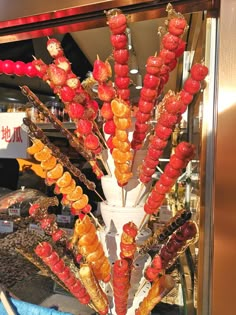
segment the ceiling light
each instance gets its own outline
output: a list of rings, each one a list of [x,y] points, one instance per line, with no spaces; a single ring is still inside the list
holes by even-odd
[[[130,56],[130,70],[129,70],[131,74],[137,74],[138,72],[138,65],[136,56],[134,52],[132,51],[131,55]]]
[[[136,83],[135,88],[137,89],[141,89],[142,87],[142,78],[141,74],[137,74],[136,77]]]

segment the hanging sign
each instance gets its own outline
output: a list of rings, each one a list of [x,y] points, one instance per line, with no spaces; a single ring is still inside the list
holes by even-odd
[[[25,114],[23,111],[18,113],[1,113],[0,116],[0,158],[27,158],[27,154],[26,150],[28,146],[28,134],[21,127]]]

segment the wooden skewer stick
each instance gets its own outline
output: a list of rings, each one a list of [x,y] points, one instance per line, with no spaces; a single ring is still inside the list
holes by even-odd
[[[110,149],[108,147],[105,139],[98,127],[97,123],[94,121],[93,122],[93,123],[96,129],[97,133],[99,137],[102,141],[106,149]]]
[[[102,201],[105,203],[107,203],[107,201],[103,199],[103,197],[96,191],[98,190],[94,190],[94,191],[101,200]]]
[[[125,207],[125,195],[124,188],[122,185],[122,207]]]
[[[145,219],[148,219],[150,215],[149,214],[145,214],[142,220],[138,229],[140,231],[141,231],[145,221],[147,220]]]
[[[1,300],[4,307],[7,312],[8,315],[16,315],[16,314],[13,309],[8,299],[6,293],[5,295],[4,289],[1,288],[0,295],[0,300]]]
[[[143,182],[141,185],[137,196],[133,207],[136,207],[138,205],[140,197],[141,197],[142,191],[145,186]]]
[[[92,213],[91,211],[89,214],[93,219],[98,226],[99,226],[103,231],[104,229],[103,225],[102,227],[98,220]]]
[[[138,151],[134,150],[134,152],[131,166],[131,172],[133,172],[133,168],[136,155],[136,152]]]
[[[143,279],[143,280],[140,284],[140,285],[137,290],[135,294],[135,297],[139,294],[142,289],[148,282],[148,280],[147,279]]]

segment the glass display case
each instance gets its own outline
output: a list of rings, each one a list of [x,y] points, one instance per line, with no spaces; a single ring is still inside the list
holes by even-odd
[[[182,141],[187,141],[195,145],[196,149],[195,157],[178,179],[177,183],[172,190],[159,214],[153,217],[148,226],[153,233],[164,225],[175,215],[177,211],[185,207],[191,211],[192,219],[197,223],[198,231],[198,240],[187,248],[178,258],[170,270],[178,284],[174,291],[162,300],[163,304],[155,308],[156,312],[165,312],[165,306],[172,306],[173,314],[182,314],[186,315],[199,314],[212,314],[212,277],[211,270],[213,262],[213,229],[214,197],[213,180],[215,172],[214,155],[215,151],[216,123],[217,110],[215,106],[216,88],[216,78],[218,50],[218,25],[219,5],[218,1],[173,1],[172,4],[177,12],[181,12],[187,20],[189,27],[184,37],[187,43],[185,51],[172,74],[163,92],[162,99],[169,90],[176,91],[181,90],[193,64],[203,62],[208,67],[209,71],[205,84],[194,98],[186,113],[169,140],[168,145],[161,159],[155,175],[158,181],[177,144]],[[4,17],[0,16],[1,23],[0,40],[1,45],[25,43],[32,39],[36,57],[48,62],[52,61],[47,57],[45,44],[48,36],[57,38],[65,44],[65,48],[72,59],[72,63],[80,62],[74,54],[70,54],[74,44],[79,48],[79,55],[83,63],[83,79],[87,78],[92,68],[98,54],[103,61],[111,54],[111,47],[105,12],[114,8],[120,8],[128,17],[130,31],[132,38],[132,52],[136,58],[139,74],[144,78],[146,67],[146,61],[148,57],[160,49],[161,41],[157,34],[159,27],[165,23],[167,1],[82,1],[79,6],[75,1],[67,1],[66,7],[62,0],[55,3],[51,2],[43,8],[38,7],[37,3],[32,6],[28,5],[25,13],[17,4],[11,12],[6,5],[6,13]],[[17,85],[27,85],[45,100],[52,103],[54,95],[48,86],[38,83],[40,79],[30,82],[29,78],[15,76],[13,82],[9,75],[4,74],[0,80],[5,88],[10,90],[21,103],[22,97],[20,91],[15,92]],[[130,88],[132,106],[137,106],[140,91],[136,89],[136,75],[131,75],[132,83]],[[155,127],[156,116],[151,124]],[[52,127],[45,126],[48,132]],[[151,256],[155,254],[151,250]]]

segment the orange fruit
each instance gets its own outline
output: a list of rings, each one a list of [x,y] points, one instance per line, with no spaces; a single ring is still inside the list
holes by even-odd
[[[86,256],[86,260],[89,262],[92,262],[98,260],[103,256],[105,255],[104,252],[103,247],[101,243],[99,243],[99,245],[95,252],[93,252]]]
[[[83,194],[83,190],[81,186],[76,186],[74,190],[70,193],[67,195],[67,199],[70,201],[75,201],[80,199]]]
[[[47,146],[43,146],[45,147],[40,151],[34,154],[34,157],[36,160],[41,162],[47,160],[51,157],[52,153],[52,152]]]
[[[44,144],[40,141],[42,140],[36,139],[35,140],[34,138],[33,143],[30,147],[27,148],[27,152],[31,155],[32,155],[40,151],[44,148]]]
[[[54,168],[56,165],[57,161],[56,156],[55,158],[52,154],[49,158],[49,159],[42,161],[40,165],[41,165],[42,169],[46,170],[50,170]]]
[[[128,135],[126,131],[125,130],[117,129],[116,128],[115,134],[116,138],[120,141],[127,141],[128,139]]]
[[[125,163],[130,160],[132,160],[132,153],[130,152],[121,152],[119,149],[115,148],[114,148],[112,152],[112,156],[115,162],[116,161],[118,163]]]
[[[72,179],[71,174],[67,171],[65,172],[64,172],[62,176],[58,179],[56,184],[61,188],[61,187],[65,187],[69,185]]]
[[[55,167],[49,171],[48,171],[46,176],[50,179],[57,179],[61,177],[63,173],[63,166],[59,163],[57,163]]]
[[[127,183],[128,183],[129,179],[132,178],[133,174],[130,172],[126,173],[122,173],[117,169],[115,169],[114,173],[119,184],[123,185]]]
[[[74,230],[75,232],[78,236],[79,237],[83,236],[83,235],[87,234],[90,229],[92,224],[88,215],[87,216],[86,214],[82,220],[78,219],[76,221]]]
[[[74,208],[76,210],[82,210],[88,203],[88,196],[85,194],[83,194],[79,200],[73,202],[72,204],[72,208]]]
[[[131,115],[131,111],[129,106],[123,101],[118,99],[113,99],[111,103],[111,108],[114,115],[120,118],[129,117]]]
[[[115,115],[113,118],[115,124],[117,128],[123,130],[128,130],[126,129],[130,128],[131,124],[131,119],[129,118],[117,118]]]
[[[71,179],[71,181],[68,186],[64,187],[60,187],[60,193],[63,194],[68,194],[72,192],[75,188],[76,187],[76,183],[74,179]]]
[[[114,162],[115,166],[118,170],[120,173],[126,173],[130,171],[130,167],[129,164],[125,163],[122,163]]]

